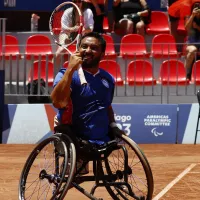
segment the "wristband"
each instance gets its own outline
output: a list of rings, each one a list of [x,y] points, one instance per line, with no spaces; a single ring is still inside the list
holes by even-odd
[[[113,121],[110,125],[111,128],[117,127],[118,128],[117,124],[114,122]]]

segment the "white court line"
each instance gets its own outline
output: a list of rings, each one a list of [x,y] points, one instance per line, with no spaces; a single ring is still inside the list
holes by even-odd
[[[169,188],[171,188],[182,178],[193,168],[198,164],[192,163],[194,164],[192,164],[187,168],[180,174],[171,182],[156,196],[152,199],[154,200],[158,200],[166,193],[171,189]]]

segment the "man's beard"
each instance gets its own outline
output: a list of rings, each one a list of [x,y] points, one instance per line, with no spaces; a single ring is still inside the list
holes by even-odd
[[[93,68],[97,66],[98,66],[99,63],[101,59],[100,57],[93,59],[90,61],[88,63],[86,59],[85,62],[83,58],[83,60],[82,67],[85,68]]]

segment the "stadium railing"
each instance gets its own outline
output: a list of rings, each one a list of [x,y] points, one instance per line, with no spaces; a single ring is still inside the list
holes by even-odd
[[[185,68],[184,70],[185,55],[179,53],[176,58],[170,56],[170,51],[168,57],[166,55],[166,51],[162,58],[162,54],[158,57],[154,57],[151,51],[148,52],[150,56],[146,57],[146,55],[138,57],[136,51],[132,52],[132,56],[126,58],[126,54],[122,56],[116,51],[117,56],[116,59],[109,60],[107,55],[103,61],[107,60],[108,65],[107,67],[104,61],[104,68],[108,67],[109,71],[113,73],[116,72],[116,77],[120,77],[122,80],[122,84],[116,84],[114,101],[118,102],[147,103],[191,103],[196,102],[196,93],[200,84],[200,78],[198,61],[196,61],[198,57],[198,53],[196,54],[193,68],[191,81],[186,79]],[[59,68],[55,66],[48,54],[38,54],[37,58],[34,53],[29,59],[26,59],[26,53],[21,51],[19,55],[7,54],[2,51],[0,58],[0,70],[5,70],[5,103],[27,103],[27,84],[34,80],[43,78],[46,83],[46,88],[51,93],[53,80],[59,69]],[[120,67],[120,70],[116,68],[118,70],[113,70],[114,65],[115,61]],[[63,64],[66,60],[66,55],[63,54],[61,61]],[[161,70],[163,63],[167,63],[165,66],[166,70]],[[39,87],[37,94],[30,94],[33,95],[40,95],[40,89]],[[139,44],[131,44],[127,44],[131,47]],[[55,58],[55,51],[53,51],[53,58]],[[52,45],[52,49],[56,49],[56,47]],[[132,61],[131,70],[129,69]],[[19,48],[25,49],[24,46]],[[148,62],[148,69],[146,68],[147,64]],[[169,47],[172,44],[168,43]],[[151,45],[150,43],[145,45]],[[164,44],[158,44],[162,46]],[[15,59],[11,58],[15,57]]]

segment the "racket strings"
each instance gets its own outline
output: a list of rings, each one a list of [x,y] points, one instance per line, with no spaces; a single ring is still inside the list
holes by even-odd
[[[71,4],[66,4],[68,5],[63,6],[56,10],[54,12],[51,17],[52,30],[51,33],[53,36],[56,42],[61,45],[67,45],[73,43],[73,42],[76,38],[79,32],[80,26],[80,17],[76,7]]]

